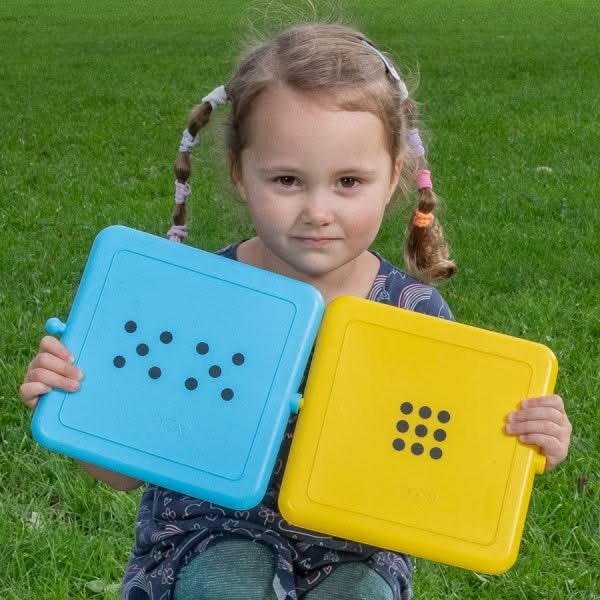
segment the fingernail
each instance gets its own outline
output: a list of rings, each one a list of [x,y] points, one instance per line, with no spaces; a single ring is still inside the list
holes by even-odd
[[[510,423],[505,426],[505,429],[507,433],[512,433],[513,431],[513,427]]]
[[[83,379],[84,375],[82,371],[78,369],[77,370],[77,377],[78,381],[81,381]]]
[[[513,421],[515,418],[515,413],[514,411],[509,413],[507,418],[508,420],[509,421]]]
[[[522,408],[526,408],[528,406],[528,402],[529,401],[526,400],[522,401],[521,406]]]
[[[72,365],[75,361],[75,357],[73,355],[69,355],[69,361]]]

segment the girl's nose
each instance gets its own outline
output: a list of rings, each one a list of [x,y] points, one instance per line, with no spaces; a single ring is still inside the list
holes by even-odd
[[[303,224],[308,225],[317,225],[321,226],[329,224],[333,221],[333,214],[331,208],[328,204],[326,199],[322,197],[312,197],[308,199],[303,208],[301,216]]]

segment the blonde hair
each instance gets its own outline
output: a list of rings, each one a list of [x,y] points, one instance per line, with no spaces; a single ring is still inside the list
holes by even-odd
[[[391,76],[381,58],[363,40],[373,44],[366,36],[344,25],[313,23],[290,27],[269,40],[249,50],[242,58],[225,88],[231,105],[231,111],[225,126],[225,144],[232,168],[237,168],[242,151],[248,143],[248,118],[256,100],[270,85],[282,84],[300,92],[322,96],[343,110],[371,112],[381,120],[386,136],[386,143],[392,163],[402,156],[404,164],[400,188],[405,192],[414,187],[414,166],[427,167],[424,157],[416,157],[407,144],[407,130],[417,122],[417,105],[409,98],[403,98],[397,81]],[[404,255],[408,270],[421,279],[431,283],[449,278],[456,270],[454,263],[448,259],[449,252],[437,218],[430,227],[417,227],[410,216]],[[211,103],[203,102],[192,110],[187,127],[193,137],[208,123],[212,109]],[[175,165],[177,181],[186,182],[191,174],[190,152],[180,152]],[[437,198],[431,190],[420,190],[417,210],[431,214],[437,203]],[[178,205],[173,216],[174,224],[180,225],[185,223],[185,205]],[[386,54],[387,60],[393,65],[391,58]]]

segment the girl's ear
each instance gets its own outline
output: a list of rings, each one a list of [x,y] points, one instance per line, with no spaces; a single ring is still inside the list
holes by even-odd
[[[399,158],[393,163],[392,175],[390,185],[390,196],[394,192],[399,182],[400,176],[402,170],[403,162],[403,158]]]
[[[390,202],[392,196],[398,185],[403,164],[403,158],[399,158],[392,164],[392,170],[389,190],[388,193],[388,199],[386,205]]]
[[[234,157],[230,154],[229,154],[228,158],[230,174],[231,179],[242,201],[246,202],[247,199],[245,187],[244,187],[242,178],[240,161]]]

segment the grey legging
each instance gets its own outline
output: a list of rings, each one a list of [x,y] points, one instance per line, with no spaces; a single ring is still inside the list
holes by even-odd
[[[274,570],[272,553],[268,546],[243,539],[220,542],[212,545],[183,568],[178,577],[173,600],[278,600],[272,587]],[[343,563],[320,584],[303,596],[303,600],[393,600],[393,593],[386,581],[372,569],[363,563]]]

